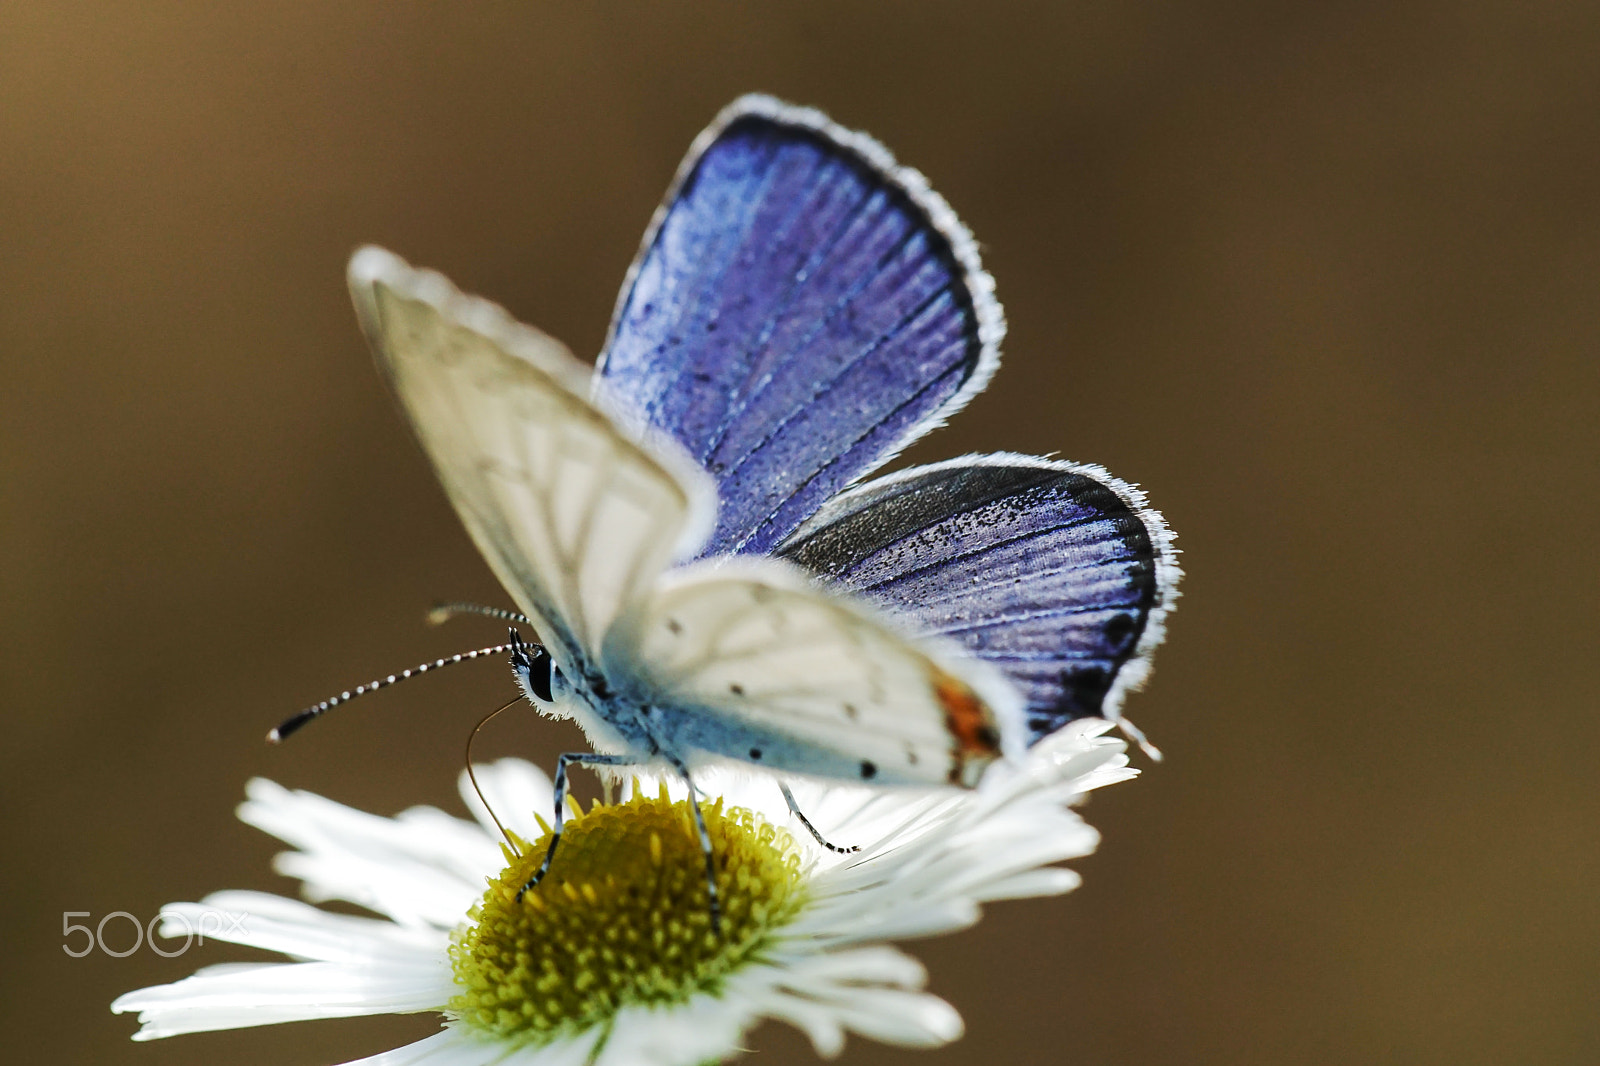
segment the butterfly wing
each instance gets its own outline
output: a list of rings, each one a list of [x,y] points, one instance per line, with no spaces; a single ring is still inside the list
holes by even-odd
[[[715,504],[711,486],[693,464],[664,447],[630,439],[586,399],[589,373],[556,340],[516,322],[498,306],[460,293],[439,274],[414,269],[382,249],[365,248],[350,260],[349,282],[364,331],[452,502],[478,548],[567,675],[574,676],[581,663],[594,661],[610,623],[638,601],[676,554],[692,554],[708,531]]]
[[[1004,319],[968,231],[918,172],[897,166],[888,151],[865,135],[844,130],[820,114],[757,96],[736,101],[697,139],[649,230],[620,297],[595,384],[618,409],[671,435],[717,480],[719,519],[704,554],[766,553],[832,496],[936,425],[983,387],[996,366]]]
[[[1004,672],[1024,696],[1031,743],[1079,716],[1118,719],[1124,694],[1144,682],[1180,577],[1169,530],[1138,490],[1095,467],[999,453],[909,469],[859,486],[834,500],[783,545],[778,553],[905,619],[919,632],[952,640]]]
[[[674,572],[642,607],[624,662],[611,657],[617,646],[608,644],[607,675],[645,686],[636,696],[663,717],[662,735],[683,751],[707,753],[791,772],[858,781],[974,784],[983,767],[1003,754],[1020,753],[1023,742],[1020,700],[1001,676],[961,653],[910,639],[864,604],[822,589],[800,569],[771,559],[750,559]]]

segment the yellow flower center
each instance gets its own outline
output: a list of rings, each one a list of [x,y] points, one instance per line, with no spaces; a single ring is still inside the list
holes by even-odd
[[[517,902],[516,894],[539,865],[549,844],[549,832],[530,845],[519,840],[520,856],[505,849],[510,862],[454,935],[451,955],[458,992],[447,1008],[460,1023],[500,1038],[538,1043],[608,1021],[622,1006],[680,1002],[701,991],[714,991],[723,977],[759,953],[774,931],[792,918],[802,903],[800,855],[788,833],[743,808],[722,809],[721,801],[701,805],[713,846],[721,912],[721,934],[712,932],[703,854],[688,801],[671,802],[664,787],[656,798],[635,797],[623,804],[599,804],[567,821],[553,864],[544,879]]]

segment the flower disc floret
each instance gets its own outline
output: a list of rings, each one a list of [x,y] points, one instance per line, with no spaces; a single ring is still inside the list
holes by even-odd
[[[550,834],[506,852],[509,861],[453,937],[451,960],[459,991],[448,1010],[462,1024],[498,1038],[537,1043],[608,1021],[626,1005],[680,1003],[701,991],[716,992],[720,979],[754,957],[801,908],[801,855],[790,835],[749,810],[715,803],[701,807],[713,847],[721,911],[720,932],[712,929],[703,854],[688,800],[671,801],[664,785],[656,797],[637,796],[621,804],[599,804],[567,821],[552,868],[537,886],[516,897],[544,857]]]

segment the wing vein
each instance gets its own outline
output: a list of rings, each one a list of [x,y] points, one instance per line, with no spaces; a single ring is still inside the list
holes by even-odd
[[[1105,514],[1091,514],[1037,530],[1033,530],[977,547],[912,568],[884,579],[857,587],[857,592],[874,592],[890,587],[909,578],[919,576],[938,568],[977,559],[985,555],[1034,538],[1067,531],[1077,527],[1108,520]],[[1068,567],[1059,572],[1069,572],[1077,567]],[[1105,565],[1099,561],[1083,565]]]
[[[948,369],[918,390],[910,397],[898,404],[883,418],[854,440],[833,459],[823,465],[796,485],[788,497],[780,501],[729,550],[733,553],[739,552],[757,532],[763,531],[788,502],[798,496],[824,473],[840,463],[843,458],[897,414],[916,403],[930,391],[937,387],[953,373],[958,373],[962,369],[959,365]]]
[[[761,176],[754,189],[740,194],[742,213],[739,218],[736,234],[728,234],[729,240],[715,242],[718,249],[730,249],[716,271],[715,278],[704,283],[696,282],[698,289],[693,304],[678,317],[677,331],[681,335],[687,332],[687,325],[704,318],[704,309],[714,294],[720,293],[722,281],[740,258],[738,253],[747,243],[750,231],[760,214],[759,208],[776,174],[776,169],[771,164],[780,146],[770,145],[764,147]],[[643,404],[644,410],[654,416],[675,384],[683,379],[683,367],[672,379],[662,375],[648,402]],[[658,243],[665,239],[667,227],[663,227],[656,239]]]
[[[880,256],[875,271],[865,272],[848,287],[825,313],[817,318],[810,331],[790,342],[784,352],[775,358],[780,369],[787,361],[782,356],[792,357],[807,347],[873,282],[879,278],[883,264],[893,258],[918,231],[913,228],[896,241],[892,248]],[[865,213],[869,205],[887,198],[886,192],[881,187],[867,190],[830,235],[828,243],[808,261],[807,267],[819,264],[831,255],[848,232]],[[724,441],[735,420],[752,406],[765,394],[777,376],[777,370],[768,370],[758,385],[726,418],[711,447],[706,450],[705,457],[709,458]],[[757,451],[772,439],[770,435],[756,444],[752,451]],[[797,293],[804,283],[797,280],[788,292]],[[805,281],[810,281],[815,275],[815,270],[808,270]],[[886,224],[895,221],[895,216],[889,215],[882,221]],[[839,369],[838,374],[846,372],[849,366]],[[779,424],[786,423],[794,411]],[[859,357],[864,359],[870,350]]]
[[[999,626],[1005,626],[1032,621],[1109,611],[1136,609],[1140,605],[1136,603],[1101,603],[1082,605],[1060,605],[1006,613],[983,619],[969,620],[955,625],[930,627],[926,632],[943,635],[977,632]]]
[[[726,470],[724,477],[730,480],[737,476],[754,456],[767,446],[795,420],[836,388],[842,379],[905,331],[908,325],[921,316],[939,299],[953,290],[948,284],[939,288],[858,351],[854,357],[833,370],[829,377],[815,385],[803,403],[797,405],[767,430],[760,440]],[[892,410],[891,414],[903,409],[903,405]]]

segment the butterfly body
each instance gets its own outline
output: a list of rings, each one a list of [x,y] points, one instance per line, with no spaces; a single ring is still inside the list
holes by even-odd
[[[926,181],[869,138],[763,96],[734,102],[693,144],[629,271],[604,350],[592,372],[550,337],[376,247],[358,251],[348,280],[365,334],[468,532],[536,632],[540,651],[514,637],[513,670],[527,699],[547,714],[576,719],[595,747],[558,760],[558,792],[570,763],[618,767],[660,760],[691,781],[694,768],[718,760],[854,783],[973,786],[992,761],[1013,756],[1075,717],[1118,719],[1124,694],[1144,680],[1179,578],[1168,528],[1138,490],[1095,467],[1006,454],[972,456],[866,480],[870,473],[966,403],[994,373],[1005,322],[970,235]]]
[[[1001,736],[1016,734],[1015,708],[1004,686],[993,677],[971,682],[920,656],[880,659],[869,651],[875,635],[868,627],[889,624],[816,594],[805,575],[778,565],[752,566],[735,562],[702,577],[689,568],[691,597],[665,595],[652,632],[615,634],[597,665],[581,661],[565,673],[543,652],[513,651],[513,671],[526,698],[549,715],[576,720],[597,752],[632,755],[640,764],[661,755],[692,768],[710,761],[743,762],[783,773],[888,784],[972,783],[985,765],[1003,755]],[[835,695],[824,690],[782,691],[804,668],[794,659],[815,658],[818,670],[841,671],[840,658],[851,657],[858,672]],[[903,693],[927,689],[943,713],[914,730],[916,706],[907,707]],[[826,641],[818,652],[807,641],[858,626],[869,631],[857,637],[868,649]],[[785,706],[794,713],[785,721],[747,711],[748,704]],[[683,667],[704,675],[692,695],[673,683]],[[709,585],[717,602],[709,620],[701,606]],[[738,653],[753,649],[763,652],[753,669]],[[773,644],[787,644],[793,652],[782,659],[769,653]],[[872,735],[875,723],[893,730],[886,736]],[[709,670],[696,663],[705,657],[717,660]]]

